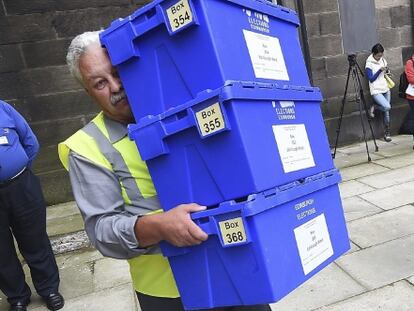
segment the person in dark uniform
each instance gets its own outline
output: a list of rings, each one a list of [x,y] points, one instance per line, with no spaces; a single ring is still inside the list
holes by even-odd
[[[39,146],[37,139],[24,118],[10,105],[0,100],[0,290],[5,294],[10,305],[10,311],[26,311],[26,306],[30,303],[31,291],[25,280],[25,276],[14,245],[13,236],[16,240],[20,251],[29,266],[34,286],[38,294],[44,299],[49,310],[60,310],[64,304],[64,299],[58,290],[60,279],[57,265],[46,230],[46,207],[41,188],[38,178],[30,171],[31,164],[38,152]]]

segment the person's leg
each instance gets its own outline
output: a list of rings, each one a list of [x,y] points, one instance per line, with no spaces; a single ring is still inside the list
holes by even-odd
[[[379,109],[384,112],[384,124],[389,124],[390,122],[389,112],[391,108],[390,101],[390,92],[388,91],[387,93],[379,94],[372,95],[373,98]]]
[[[142,311],[185,311],[183,306],[180,298],[171,298],[155,297],[136,292],[137,297]]]
[[[58,269],[46,230],[46,208],[39,180],[32,172],[28,170],[22,174],[14,185],[13,197],[11,198],[14,203],[13,210],[13,221],[11,224],[12,229],[20,250],[30,269],[33,283],[39,295],[45,297],[53,293],[57,293],[60,281]]]
[[[10,225],[9,216],[10,205],[8,203],[8,191],[4,188],[0,188],[0,289],[6,296],[9,303],[12,304],[19,302],[27,303],[30,301],[31,291],[25,280],[25,276],[20,262],[16,253],[12,235],[9,226]]]
[[[380,110],[383,111],[384,117],[383,121],[384,123],[384,140],[388,142],[392,141],[390,134],[390,111],[391,107],[390,102],[390,91],[387,92],[382,94],[378,94],[372,95],[373,98],[375,102]]]
[[[409,105],[411,110],[411,116],[414,121],[414,100],[408,100]],[[413,138],[414,141],[414,128],[412,128]],[[414,150],[414,145],[413,148]]]

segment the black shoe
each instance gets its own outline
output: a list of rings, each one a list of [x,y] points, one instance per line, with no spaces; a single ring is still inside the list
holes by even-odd
[[[30,300],[26,302],[19,301],[13,304],[11,304],[9,311],[25,311],[27,310],[27,306],[30,302]]]
[[[58,292],[50,294],[47,296],[42,298],[46,301],[45,302],[48,309],[53,311],[61,309],[64,305],[64,299],[62,295]]]

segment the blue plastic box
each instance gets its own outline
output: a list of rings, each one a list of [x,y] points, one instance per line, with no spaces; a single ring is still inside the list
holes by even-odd
[[[155,0],[124,19],[116,20],[101,35],[101,42],[108,50],[112,63],[117,67],[136,120],[148,115],[156,115],[197,97],[198,93],[208,89],[215,89],[223,86],[227,80],[240,80],[264,82],[275,82],[280,80],[282,84],[310,86],[309,80],[298,37],[298,17],[292,10],[278,6],[264,0]]]
[[[201,93],[198,98],[157,116],[149,116],[140,120],[138,124],[129,126],[129,136],[136,142],[141,156],[146,162],[164,210],[168,210],[182,203],[195,202],[209,207],[226,201],[240,198],[334,168],[320,106],[322,98],[319,89],[311,87],[280,87],[270,84],[235,82],[214,91]]]
[[[335,169],[264,192],[252,195],[244,202],[226,202],[213,209],[193,214],[193,220],[209,234],[208,240],[197,246],[182,248],[174,247],[166,243],[162,244],[163,254],[168,257],[186,310],[210,308],[224,306],[261,304],[275,302],[282,298],[350,249],[349,241],[338,186],[341,177]]]

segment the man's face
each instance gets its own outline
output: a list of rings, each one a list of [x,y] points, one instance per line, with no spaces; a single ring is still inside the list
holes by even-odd
[[[134,118],[117,72],[110,62],[106,50],[97,45],[92,45],[87,50],[79,59],[79,69],[84,82],[84,87],[87,92],[101,108],[106,116],[114,120],[124,123],[129,123],[134,122]]]

